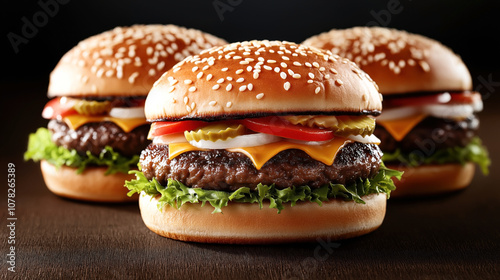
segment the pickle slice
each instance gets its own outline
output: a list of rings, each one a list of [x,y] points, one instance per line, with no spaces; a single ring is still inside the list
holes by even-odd
[[[209,125],[193,131],[185,131],[184,135],[187,141],[193,141],[208,140],[214,142],[218,140],[226,140],[229,138],[233,138],[240,135],[243,135],[245,131],[245,127],[240,124],[236,124],[230,125],[219,123],[220,124]]]
[[[109,101],[98,101],[92,100],[92,101],[80,99],[73,99],[74,104],[73,107],[79,114],[84,115],[98,115],[107,114],[111,109],[111,102]]]
[[[299,116],[285,116],[284,118],[293,124],[299,124],[311,127],[320,127],[333,130],[335,135],[346,137],[350,135],[359,135],[364,136],[372,134],[375,128],[375,120],[367,116],[327,116],[305,115],[301,115]]]

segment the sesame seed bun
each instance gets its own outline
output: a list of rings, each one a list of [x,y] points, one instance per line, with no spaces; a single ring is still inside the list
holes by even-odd
[[[475,173],[475,164],[470,162],[464,165],[458,164],[440,164],[424,165],[417,167],[406,167],[397,165],[387,164],[388,169],[389,168],[395,169],[406,172],[405,173],[401,180],[394,180],[397,189],[391,193],[391,197],[404,197],[432,195],[455,191],[466,188],[471,182]]]
[[[200,208],[200,205],[187,203],[178,209],[167,205],[158,210],[158,198],[140,193],[139,204],[142,217],[146,226],[154,232],[162,236],[179,240],[198,242],[248,244],[299,242],[316,242],[318,238],[333,240],[356,237],[373,231],[381,225],[385,215],[387,198],[385,194],[372,194],[363,198],[366,204],[359,204],[353,201],[345,201],[338,199],[333,199],[320,206],[316,203],[306,202],[297,202],[296,206],[285,205],[286,209],[279,214],[275,209],[269,209],[269,203],[264,203],[262,210],[256,203],[232,203],[222,209],[223,213],[212,214],[213,208],[209,205]]]
[[[146,117],[151,121],[162,120],[199,119],[259,116],[270,114],[377,114],[382,110],[381,98],[376,85],[371,78],[352,62],[329,52],[288,42],[270,41],[251,41],[235,43],[206,50],[198,55],[191,56],[176,65],[158,80],[149,93],[145,107]]]
[[[438,42],[423,36],[392,29],[377,27],[355,27],[350,29],[334,30],[314,36],[304,41],[303,44],[328,50],[335,54],[351,59],[356,63],[375,80],[380,88],[380,92],[385,95],[430,91],[460,91],[472,89],[472,81],[469,71],[459,56],[450,49]]]
[[[120,202],[137,201],[137,196],[127,196],[127,190],[124,186],[124,181],[133,179],[134,175],[130,174],[118,173],[105,175],[106,167],[88,167],[79,175],[76,168],[65,166],[59,168],[44,160],[40,164],[43,177],[47,187],[51,191],[55,194],[64,197],[72,199],[99,202]]]
[[[62,96],[77,96],[96,97],[119,96],[146,96],[154,82],[167,70],[187,56],[196,54],[207,48],[227,44],[224,40],[200,31],[171,25],[135,25],[130,27],[119,27],[88,38],[82,41],[64,55],[50,75],[50,82],[48,92],[49,97]]]

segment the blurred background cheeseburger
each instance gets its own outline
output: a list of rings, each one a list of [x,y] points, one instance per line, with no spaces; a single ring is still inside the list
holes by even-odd
[[[381,139],[380,147],[384,153],[383,159],[388,167],[405,171],[405,175],[401,181],[396,182],[397,188],[393,195],[400,196],[434,194],[461,189],[469,185],[474,175],[475,168],[474,163],[478,164],[486,175],[490,162],[487,152],[477,135],[479,123],[475,113],[482,110],[482,102],[480,93],[472,91],[472,80],[467,68],[461,59],[448,48],[436,41],[422,36],[392,29],[380,28],[355,27],[350,29],[330,31],[307,39],[304,44],[324,49],[353,60],[377,82],[384,97],[384,113],[376,119],[379,125],[374,134]]]
[[[139,204],[144,222],[153,231],[163,236],[186,241],[228,243],[267,243],[301,241],[313,241],[320,236],[335,239],[353,237],[371,232],[380,226],[385,215],[386,201],[394,187],[391,177],[401,173],[385,168],[381,161],[381,153],[377,145],[379,141],[372,133],[375,126],[374,116],[381,112],[381,97],[374,82],[353,63],[329,52],[286,42],[268,41],[250,41],[212,48],[182,61],[167,72],[155,83],[146,101],[146,117],[152,124],[149,136],[154,141],[141,153],[140,166],[143,172],[135,171],[136,179],[125,183],[131,194],[141,193]]]
[[[48,95],[52,99],[47,104],[42,113],[43,118],[49,119],[48,128],[39,128],[36,133],[30,135],[26,159],[41,160],[41,170],[47,186],[55,194],[69,198],[93,201],[114,202],[124,201],[134,199],[127,196],[123,185],[126,179],[132,179],[127,171],[137,166],[140,151],[148,145],[147,134],[149,129],[144,114],[144,104],[146,96],[154,82],[167,70],[187,56],[199,53],[202,49],[226,43],[222,40],[200,31],[169,25],[138,25],[130,27],[119,27],[84,40],[64,55],[51,74]]]

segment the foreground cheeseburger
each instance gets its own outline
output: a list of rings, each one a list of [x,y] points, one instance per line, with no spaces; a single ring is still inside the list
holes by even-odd
[[[153,143],[142,152],[140,162],[142,172],[135,171],[137,179],[125,183],[131,193],[141,193],[139,204],[144,222],[153,231],[163,236],[186,241],[228,243],[261,243],[303,241],[314,241],[317,237],[346,238],[365,234],[379,227],[385,215],[386,200],[394,186],[390,176],[401,174],[383,167],[377,138],[372,135],[375,124],[373,116],[381,112],[381,97],[374,82],[353,63],[328,52],[287,42],[251,41],[213,48],[186,59],[164,74],[155,84],[147,98],[145,110],[147,119],[153,122],[150,132]]]
[[[436,41],[422,36],[392,29],[357,27],[344,30],[333,30],[306,40],[304,44],[322,48],[353,60],[377,82],[384,97],[384,113],[376,119],[379,125],[374,133],[383,141],[380,146],[384,154],[384,160],[390,168],[395,168],[405,172],[404,178],[396,184],[398,188],[394,195],[399,196],[433,194],[461,189],[469,185],[474,175],[475,163],[479,165],[486,175],[490,162],[487,152],[476,135],[480,123],[474,113],[483,109],[480,93],[472,91],[472,81],[468,70],[461,59],[448,48]]]
[[[48,95],[52,100],[48,102],[42,114],[43,118],[50,119],[48,129],[42,128],[30,136],[28,150],[25,154],[25,159],[41,160],[41,168],[47,187],[53,192],[61,196],[77,199],[95,201],[116,202],[134,199],[127,196],[123,187],[124,181],[132,178],[127,172],[132,168],[137,167],[140,151],[148,145],[147,135],[149,128],[144,115],[144,104],[146,96],[154,82],[167,70],[187,56],[198,53],[205,48],[225,44],[223,40],[196,30],[187,29],[171,25],[139,25],[130,27],[120,27],[86,39],[65,54],[51,74]]]

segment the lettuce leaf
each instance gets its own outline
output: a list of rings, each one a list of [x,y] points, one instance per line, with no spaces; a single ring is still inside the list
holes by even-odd
[[[79,174],[83,172],[87,166],[107,166],[108,168],[105,174],[113,174],[117,172],[126,173],[133,167],[137,166],[139,160],[139,156],[135,154],[132,158],[123,156],[116,152],[109,146],[105,147],[98,156],[96,156],[87,151],[86,155],[79,155],[75,149],[70,150],[61,146],[57,146],[51,139],[51,132],[46,128],[39,128],[36,132],[29,135],[28,148],[24,155],[25,160],[31,160],[35,161],[46,160],[57,167],[64,165],[71,167],[77,168],[77,173]]]
[[[382,159],[385,162],[399,162],[410,167],[414,167],[426,164],[435,164],[458,163],[463,165],[469,162],[473,162],[479,165],[482,171],[486,176],[489,172],[489,166],[491,163],[486,147],[482,143],[479,137],[474,137],[469,144],[464,147],[451,147],[444,149],[437,150],[436,152],[431,155],[422,158],[422,153],[411,152],[409,153],[404,153],[399,149],[392,153],[384,152]]]
[[[161,196],[158,203],[158,208],[161,209],[167,204],[173,207],[179,208],[186,203],[201,203],[203,207],[207,201],[214,209],[213,213],[221,213],[223,207],[227,206],[229,202],[250,203],[258,203],[261,209],[265,200],[270,202],[269,208],[275,208],[279,214],[285,208],[284,204],[289,202],[292,207],[299,201],[305,201],[312,202],[322,205],[322,202],[337,198],[347,200],[353,200],[358,203],[365,203],[362,198],[363,196],[375,193],[385,193],[389,199],[391,191],[395,189],[394,183],[391,178],[394,177],[401,179],[402,172],[386,168],[382,162],[378,173],[373,179],[360,179],[353,183],[348,185],[336,184],[328,184],[316,189],[311,188],[307,186],[291,187],[283,189],[278,189],[273,185],[267,185],[259,184],[254,191],[247,187],[242,187],[232,192],[209,190],[198,188],[190,188],[178,181],[169,178],[166,186],[162,186],[156,179],[148,180],[141,171],[133,170],[128,173],[135,174],[136,179],[125,182],[125,186],[129,189],[128,195],[131,196],[135,193],[139,193],[143,192],[153,197],[159,195]]]

